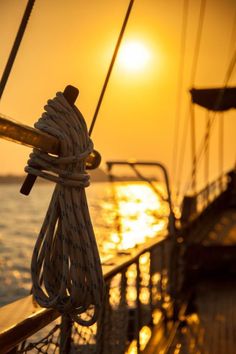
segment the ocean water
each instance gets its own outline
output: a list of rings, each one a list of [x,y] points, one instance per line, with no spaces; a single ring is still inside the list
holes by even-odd
[[[133,248],[147,239],[166,232],[168,209],[167,203],[162,201],[158,195],[145,183],[131,182],[110,183],[93,183],[86,191],[92,221],[102,262],[109,259],[119,252]],[[43,221],[54,188],[53,184],[36,184],[28,197],[19,194],[20,185],[16,184],[0,184],[0,306],[11,302],[21,297],[29,294],[31,287],[30,265],[33,248]],[[163,192],[163,188],[159,184],[158,188]]]

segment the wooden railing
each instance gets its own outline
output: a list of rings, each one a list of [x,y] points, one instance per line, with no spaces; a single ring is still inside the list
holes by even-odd
[[[103,264],[103,272],[107,290],[107,297],[102,311],[103,321],[99,321],[96,328],[89,329],[87,334],[82,334],[85,342],[81,343],[81,337],[77,343],[72,334],[67,343],[67,349],[63,348],[61,342],[66,343],[60,337],[60,333],[57,334],[59,338],[56,344],[61,353],[69,352],[72,340],[74,346],[86,346],[88,351],[90,345],[97,346],[97,353],[107,353],[102,347],[110,347],[111,353],[119,346],[125,346],[125,350],[135,341],[138,352],[144,347],[141,332],[143,327],[151,329],[158,324],[163,325],[166,319],[171,319],[173,314],[173,304],[171,296],[171,282],[173,283],[171,268],[173,245],[173,239],[167,236],[152,240],[138,248],[139,249],[130,253],[123,253]],[[28,352],[39,345],[40,341],[42,346],[46,336],[44,331],[40,339],[40,330],[60,316],[54,309],[42,309],[34,300],[31,295],[0,308],[0,353]],[[60,332],[65,324],[65,318],[61,316],[60,323],[55,330]],[[75,326],[69,333],[82,331],[82,329]],[[39,332],[36,341],[32,336],[35,332]],[[56,343],[50,343],[50,337],[47,341],[48,348]],[[120,317],[120,323],[112,323]],[[115,339],[112,337],[116,331]],[[87,333],[85,328],[83,333]],[[23,343],[23,347],[19,346]]]
[[[58,139],[54,136],[45,133],[37,129],[14,121],[7,118],[0,114],[0,138],[1,138],[30,147],[34,147],[46,152],[57,155],[61,154],[60,153],[60,143]],[[88,157],[86,161],[86,169],[94,169],[98,167],[101,161],[100,156],[95,149]]]

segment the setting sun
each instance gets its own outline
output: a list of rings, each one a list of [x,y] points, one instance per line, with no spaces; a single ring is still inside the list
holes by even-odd
[[[147,64],[150,58],[150,53],[148,49],[142,42],[136,41],[126,41],[122,46],[120,50],[119,59],[118,59],[121,65],[126,69],[132,71],[136,71],[141,69],[145,67]]]

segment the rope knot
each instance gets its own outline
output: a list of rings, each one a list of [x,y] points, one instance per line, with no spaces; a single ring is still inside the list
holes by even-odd
[[[35,125],[35,127],[45,132],[55,136],[60,140],[60,156],[54,156],[34,148],[32,153],[30,155],[30,159],[28,160],[28,164],[25,168],[26,172],[69,187],[88,187],[90,183],[89,180],[90,178],[88,174],[85,170],[85,162],[87,157],[93,150],[93,143],[89,136],[84,132],[87,132],[87,127],[82,115],[77,108],[72,108],[65,99],[62,93],[57,93],[57,96],[53,99],[48,100],[48,104],[45,107],[45,111],[42,116]]]

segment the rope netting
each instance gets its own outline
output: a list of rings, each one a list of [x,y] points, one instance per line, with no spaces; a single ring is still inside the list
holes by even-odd
[[[86,124],[83,117],[77,108],[70,105],[65,98],[62,93],[57,93],[56,97],[45,106],[45,112],[35,125],[38,129],[57,137],[60,141],[60,156],[54,156],[36,149],[33,150],[25,170],[30,173],[47,179],[57,183],[33,253],[31,270],[33,286],[32,291],[35,298],[42,307],[57,309],[60,313],[69,315],[72,320],[82,325],[91,325],[97,320],[102,304],[104,292],[103,277],[99,255],[90,217],[84,188],[89,185],[89,176],[85,170],[85,159],[93,151],[93,144],[88,135]],[[88,313],[83,317],[82,313]]]

